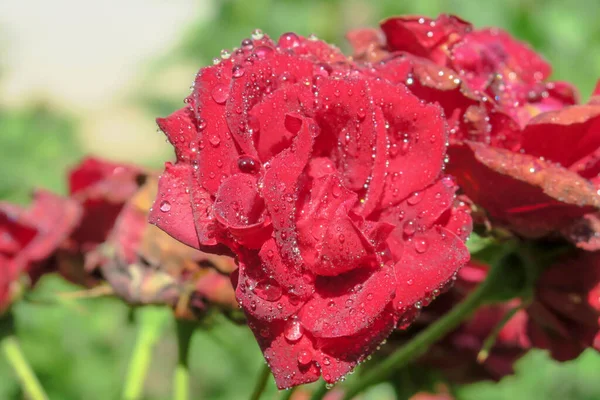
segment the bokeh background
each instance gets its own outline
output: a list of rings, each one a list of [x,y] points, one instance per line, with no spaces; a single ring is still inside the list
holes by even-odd
[[[275,37],[290,30],[305,35],[312,33],[347,50],[343,34],[350,28],[376,25],[381,18],[398,14],[422,14],[432,16],[445,12],[457,14],[479,26],[500,26],[530,44],[554,64],[554,78],[573,82],[580,90],[582,99],[588,98],[600,73],[600,2],[596,0],[421,0],[415,1],[393,0],[252,0],[236,1],[214,0],[1,0],[0,5],[0,199],[26,203],[32,189],[40,186],[64,193],[66,170],[86,153],[158,168],[174,154],[161,133],[157,133],[154,117],[165,116],[181,106],[198,67],[212,63],[222,49],[232,49],[256,27]],[[32,302],[18,304],[15,313],[24,350],[52,399],[117,400],[136,334],[136,323],[145,318],[162,318],[167,311],[159,309],[133,310],[113,299],[57,300],[56,292],[75,289],[53,277],[43,279]],[[195,335],[192,351],[193,399],[246,399],[263,362],[259,350],[248,330],[216,317]],[[575,361],[560,364],[550,361],[544,352],[534,351],[517,363],[517,374],[498,383],[480,383],[459,388],[459,399],[560,399],[585,400],[600,399],[600,356],[588,351]],[[166,323],[158,341],[146,388],[146,400],[170,399],[171,373],[177,356],[171,323]],[[18,385],[4,360],[0,358],[0,400],[22,399]],[[393,399],[393,391],[384,383],[367,392],[365,399]],[[276,393],[272,382],[267,390]]]

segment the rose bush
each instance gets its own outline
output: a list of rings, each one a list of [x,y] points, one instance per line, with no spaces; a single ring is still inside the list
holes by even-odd
[[[151,214],[151,222],[182,242],[205,251],[235,255],[240,266],[233,278],[237,298],[281,389],[322,378],[329,383],[338,381],[369,355],[396,326],[406,327],[423,307],[441,292],[469,257],[464,242],[472,229],[468,210],[455,203],[456,184],[443,170],[449,131],[440,107],[423,103],[402,84],[371,76],[333,47],[315,39],[284,33],[276,43],[259,32],[214,66],[201,69],[184,108],[157,122],[175,148],[177,163],[167,163],[159,184],[159,192]]]

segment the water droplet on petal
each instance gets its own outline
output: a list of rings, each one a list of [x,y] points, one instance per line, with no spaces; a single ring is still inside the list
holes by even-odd
[[[332,188],[332,194],[335,198],[339,198],[341,195],[341,189],[340,185],[334,185]]]
[[[163,212],[168,212],[171,210],[171,206],[170,202],[169,202],[165,200],[160,203],[160,210]]]
[[[427,250],[429,245],[426,239],[424,238],[419,238],[421,239],[416,239],[414,243],[415,249],[418,253],[423,253]]]
[[[238,78],[243,76],[245,72],[245,70],[243,66],[241,65],[235,65],[232,70],[232,75],[234,78]]]
[[[285,33],[279,38],[278,45],[278,46],[284,49],[288,49],[296,47],[300,45],[300,38],[296,34],[292,32],[287,32],[289,33]]]
[[[295,342],[299,340],[303,335],[302,327],[299,321],[294,319],[288,322],[284,330],[284,335],[287,340],[291,342]]]
[[[442,178],[442,182],[446,187],[451,188],[455,186],[454,183],[453,179],[450,176],[446,176]]]
[[[209,139],[210,144],[214,147],[218,147],[220,144],[220,137],[217,135],[212,135]]]
[[[253,40],[259,40],[263,39],[264,35],[264,33],[259,29],[255,29],[252,33],[251,35]]]
[[[225,85],[221,84],[217,84],[213,89],[211,93],[212,96],[214,101],[219,104],[222,104],[226,102],[229,96],[229,88]]]
[[[275,284],[270,283],[266,282],[258,282],[254,289],[254,293],[261,298],[268,301],[273,302],[279,300],[282,296],[282,291],[281,287]]]
[[[407,200],[408,204],[413,205],[415,205],[419,203],[423,198],[423,196],[421,192],[414,192]]]
[[[260,59],[264,59],[268,57],[274,50],[272,47],[268,46],[259,46],[254,49],[254,54]]]
[[[404,234],[408,235],[409,236],[413,235],[416,231],[416,224],[413,220],[409,220],[404,224],[403,229]]]
[[[238,162],[238,168],[239,168],[241,172],[245,173],[256,174],[260,168],[259,163],[259,162],[252,157],[247,155],[243,155],[238,158],[237,164]]]
[[[312,361],[312,353],[306,350],[302,350],[304,351],[299,352],[298,357],[298,363],[302,365],[307,365],[311,363]]]
[[[224,49],[222,51],[221,49],[220,55],[222,59],[229,59],[231,57],[231,53],[228,50]]]
[[[243,41],[242,39],[241,45],[242,49],[248,51],[248,50],[252,50],[253,46],[253,44],[252,40],[248,39],[244,39]]]

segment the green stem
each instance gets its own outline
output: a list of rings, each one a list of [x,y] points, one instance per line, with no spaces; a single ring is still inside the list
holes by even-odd
[[[310,400],[318,400],[323,398],[327,393],[327,386],[325,382],[324,381],[320,381],[318,386],[310,398]]]
[[[486,302],[488,294],[492,293],[497,286],[498,277],[503,273],[502,261],[508,253],[513,251],[513,246],[506,246],[493,264],[486,278],[467,298],[438,320],[416,336],[402,347],[368,371],[358,380],[347,388],[343,400],[349,400],[368,387],[385,379],[396,370],[404,366],[425,352],[431,345],[458,326],[466,319],[480,306]],[[313,396],[314,400],[322,399]]]
[[[26,397],[31,400],[47,400],[48,398],[41,385],[27,361],[20,347],[17,337],[13,334],[8,334],[0,339],[0,346],[8,362],[16,374],[19,380]]]
[[[484,341],[481,349],[477,355],[477,363],[484,363],[487,359],[492,348],[497,340],[498,336],[506,324],[516,313],[518,311],[522,309],[522,307],[515,307],[507,312]]]
[[[178,363],[175,370],[174,377],[174,400],[187,400],[190,398],[189,391],[189,350],[195,326],[192,322],[179,320],[176,321],[176,325],[178,344]]]
[[[146,306],[137,310],[137,317],[139,317],[139,327],[136,341],[128,368],[125,384],[122,395],[123,400],[137,400],[142,398],[145,380],[151,360],[153,350],[161,335],[162,331],[167,315],[164,310],[155,307]]]
[[[268,379],[271,373],[268,365],[266,363],[262,368],[259,375],[257,380],[253,391],[251,395],[250,400],[259,400],[261,397],[266,387]]]

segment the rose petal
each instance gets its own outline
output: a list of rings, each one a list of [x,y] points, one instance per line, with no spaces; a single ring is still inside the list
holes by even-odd
[[[261,262],[257,254],[248,254],[239,259],[239,272],[238,283],[236,289],[236,297],[239,303],[244,309],[246,313],[251,315],[255,318],[268,321],[286,319],[293,315],[301,308],[303,304],[299,299],[293,298],[272,278],[264,271],[260,268]]]
[[[315,284],[316,292],[298,314],[302,325],[316,337],[331,338],[354,335],[372,325],[390,302],[394,294],[394,275],[390,266],[384,266],[375,271],[365,268],[352,271],[342,277],[317,277]]]
[[[414,306],[418,309],[421,306],[417,304],[427,298],[436,297],[435,290],[441,290],[446,283],[450,281],[459,268],[469,260],[469,254],[461,239],[444,228],[437,227],[414,236],[404,247],[402,257],[395,266],[396,282],[396,295],[393,302],[398,310]]]
[[[280,390],[289,388],[297,385],[316,381],[320,375],[320,371],[313,359],[318,351],[314,349],[311,341],[307,336],[300,333],[295,336],[288,335],[296,340],[290,340],[286,338],[286,333],[293,320],[287,322],[277,321],[265,324],[266,323],[249,317],[249,324],[254,333],[274,376],[277,386]]]
[[[225,117],[227,100],[230,96],[230,89],[231,73],[227,66],[231,67],[229,62],[222,66],[204,68],[198,73],[195,83],[195,89],[191,96],[191,104],[195,111],[198,134],[196,138],[198,148],[196,177],[200,184],[209,194],[214,195],[217,191],[222,180],[230,175],[233,171],[237,172],[237,161],[239,154],[234,143]],[[197,145],[192,142],[192,146]]]
[[[578,105],[555,111],[540,114],[527,125],[523,132],[522,146],[524,151],[532,156],[543,157],[548,160],[556,162],[567,168],[588,155],[600,147],[600,106]]]
[[[297,223],[298,235],[298,244],[306,267],[316,274],[323,275],[336,275],[372,263],[376,262],[375,251],[374,247],[359,230],[349,213],[357,198],[356,194],[344,187],[339,177],[335,175],[328,175],[313,181],[310,201],[304,204]],[[323,202],[324,198],[329,200]]]
[[[302,124],[291,146],[281,152],[273,158],[270,168],[265,172],[263,180],[264,184],[263,193],[265,204],[271,216],[276,240],[284,259],[290,261],[297,260],[298,256],[297,247],[297,236],[295,224],[296,202],[298,194],[298,179],[310,157],[316,128],[311,119],[298,116]]]
[[[263,267],[272,278],[278,284],[287,292],[291,295],[303,299],[308,298],[314,291],[313,285],[314,277],[310,272],[304,271],[298,266],[293,264],[285,263],[280,254],[274,239],[270,239],[264,242],[259,254]]]
[[[203,246],[216,244],[215,238],[208,238],[208,233],[215,222],[210,212],[198,210],[196,214],[204,216],[195,220],[192,210],[190,191],[192,187],[192,176],[191,165],[183,163],[176,164],[166,163],[165,170],[160,177],[158,185],[158,193],[149,215],[149,222],[157,226],[174,238],[194,248],[199,248]],[[195,190],[201,192],[202,188],[196,187]],[[197,232],[195,222],[199,228]],[[198,208],[203,206],[198,203]],[[204,195],[208,199],[208,194]]]
[[[250,117],[250,112],[267,94],[294,84],[305,78],[312,77],[312,63],[307,60],[303,60],[288,54],[283,54],[273,47],[255,47],[254,51],[261,54],[260,58],[254,60],[251,65],[243,64],[245,72],[243,76],[232,81],[227,104],[227,122],[234,139],[245,154],[256,156],[256,151],[254,147],[254,137],[258,128],[260,135],[261,126],[256,126]],[[259,52],[263,48],[268,51]]]
[[[387,172],[386,188],[382,200],[382,205],[388,207],[397,204],[411,193],[429,185],[439,176],[443,163],[448,135],[440,107],[429,104],[424,104],[403,85],[393,86],[383,82],[376,82],[371,85],[374,102],[387,105],[382,109],[389,127],[388,131],[389,161]]]
[[[560,229],[573,219],[592,211],[600,205],[600,198],[591,184],[576,174],[563,168],[531,156],[488,147],[483,144],[469,142],[463,146],[453,146],[450,150],[450,156],[453,161],[448,171],[456,176],[461,187],[474,202],[483,206],[491,216],[507,223],[523,235],[534,236],[542,235],[552,230]],[[511,193],[511,196],[497,196],[496,193]]]
[[[440,64],[444,64],[446,57],[443,50],[446,47],[451,47],[454,41],[460,38],[472,29],[472,25],[454,16],[442,14],[435,20],[423,17],[412,16],[406,17],[394,17],[383,21],[380,25],[382,30],[386,36],[388,46],[393,50],[407,51],[418,56],[428,57]]]
[[[175,149],[177,160],[183,162],[191,162],[196,158],[196,154],[198,150],[198,138],[197,125],[193,111],[188,106],[177,111],[166,118],[157,118],[156,122],[161,130]]]

